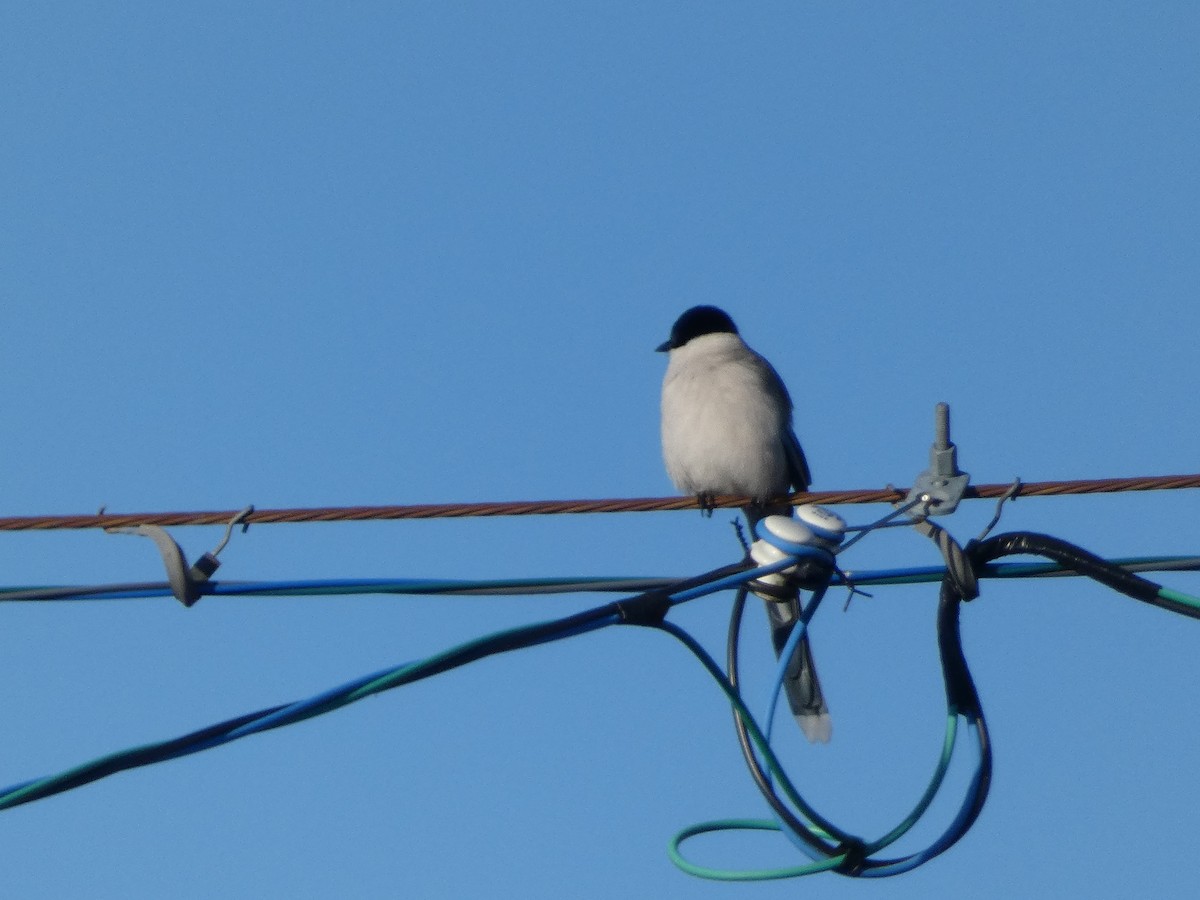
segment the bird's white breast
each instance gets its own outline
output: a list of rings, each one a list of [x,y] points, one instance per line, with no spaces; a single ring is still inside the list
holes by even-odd
[[[786,493],[790,486],[783,436],[790,427],[788,403],[769,384],[767,364],[734,334],[706,334],[671,352],[662,392],[662,447],[668,475],[679,490],[691,494],[746,494],[761,499]]]

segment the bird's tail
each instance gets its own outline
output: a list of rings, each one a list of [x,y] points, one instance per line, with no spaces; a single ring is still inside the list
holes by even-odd
[[[806,633],[797,645],[785,671],[784,688],[792,712],[807,739],[815,743],[828,743],[832,733],[832,722],[815,667],[809,638]],[[798,592],[796,597],[786,600],[764,598],[771,630],[774,649],[777,656],[782,652],[800,615]],[[759,520],[768,515],[791,515],[791,507],[749,507],[744,510],[752,531]]]
[[[785,671],[784,687],[792,713],[808,740],[815,743],[828,743],[832,733],[831,719],[814,663],[809,638],[806,633],[797,645]],[[798,618],[798,602],[785,603],[771,600],[766,602],[776,656],[782,651]]]

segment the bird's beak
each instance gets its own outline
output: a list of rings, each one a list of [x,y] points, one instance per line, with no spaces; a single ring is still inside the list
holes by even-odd
[[[671,348],[669,340],[664,342],[655,348],[655,352],[668,352]]]

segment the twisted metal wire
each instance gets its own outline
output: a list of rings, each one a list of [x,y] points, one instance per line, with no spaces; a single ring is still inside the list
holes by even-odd
[[[701,507],[695,497],[661,497],[653,498],[524,501],[265,509],[256,509],[239,520],[240,524],[368,521],[436,518],[664,511],[697,509]],[[232,509],[219,511],[126,513],[101,512],[89,515],[48,515],[0,517],[0,531],[110,528],[149,524],[164,526],[203,525],[227,525],[241,511]],[[1020,497],[1200,488],[1200,474],[1035,482],[1021,483]],[[803,503],[833,505],[901,502],[907,495],[908,488],[888,488],[796,493],[787,498],[793,505]],[[999,498],[1012,489],[1011,482],[967,487],[964,497],[970,499]],[[709,505],[713,508],[739,508],[753,501],[745,496],[716,496]]]

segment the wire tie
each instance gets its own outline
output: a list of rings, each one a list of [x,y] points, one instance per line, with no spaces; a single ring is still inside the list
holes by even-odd
[[[777,603],[788,603],[797,599],[797,587],[789,581],[785,584],[776,584],[763,580],[754,580],[746,583],[746,587],[765,601]]]
[[[730,523],[745,555],[749,556],[750,550],[750,543],[747,539],[744,532],[742,522],[740,517],[735,517]]]
[[[841,578],[843,584],[848,591],[845,603],[843,608],[843,612],[847,612],[851,603],[856,595],[860,595],[871,600],[874,595],[868,592],[862,590],[856,586],[853,580],[853,572],[839,569],[835,570]]]
[[[614,606],[623,624],[639,625],[653,627],[662,623],[671,607],[670,594],[664,590],[655,590],[624,600],[615,602]]]
[[[845,859],[833,869],[838,873],[853,877],[859,876],[865,867],[868,855],[866,843],[861,839],[851,836],[843,840],[834,851],[834,856],[845,854]]]

